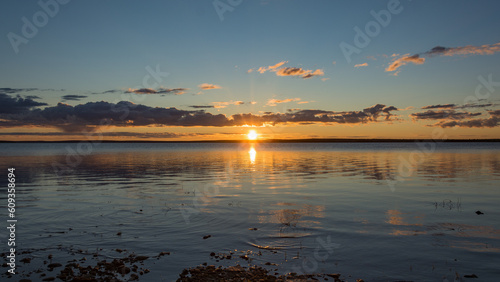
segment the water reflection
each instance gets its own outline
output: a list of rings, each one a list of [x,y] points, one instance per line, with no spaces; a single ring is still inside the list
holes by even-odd
[[[181,181],[205,181],[216,178],[221,174],[237,174],[241,176],[248,172],[253,172],[260,178],[284,179],[297,178],[316,180],[326,178],[330,175],[370,180],[375,184],[387,185],[386,181],[397,178],[406,164],[400,160],[408,159],[408,152],[372,151],[293,151],[273,150],[252,144],[246,148],[231,150],[209,150],[131,151],[125,150],[117,152],[94,153],[88,156],[82,156],[75,166],[71,166],[73,173],[65,177],[87,177],[91,180],[133,180],[157,177],[165,182],[177,183]],[[437,153],[428,155],[422,162],[414,165],[411,178],[421,178],[428,182],[445,181],[453,182],[460,181],[474,182],[484,176],[497,180],[500,179],[500,153],[496,151],[480,153]],[[35,179],[41,176],[59,178],[55,176],[53,165],[57,163],[67,165],[68,156],[64,155],[33,156],[4,156],[0,158],[0,166],[14,166],[28,173],[24,180]],[[247,160],[240,157],[243,149],[248,155]]]
[[[35,242],[41,228],[59,228],[70,226],[74,230],[64,234],[64,242],[89,245],[88,230],[90,225],[101,237],[97,243],[107,246],[117,242],[115,234],[119,231],[129,238],[133,251],[142,250],[145,243],[150,242],[152,253],[157,253],[157,242],[172,242],[172,261],[178,261],[185,252],[187,262],[193,261],[193,254],[206,254],[206,246],[198,243],[205,234],[213,235],[208,241],[212,250],[254,248],[280,251],[312,257],[317,246],[316,238],[330,236],[334,242],[342,244],[327,263],[333,266],[333,259],[354,263],[369,257],[387,257],[397,235],[397,243],[419,260],[435,248],[445,248],[453,253],[465,250],[460,255],[470,261],[471,252],[498,252],[500,248],[500,228],[495,220],[500,174],[500,154],[498,150],[465,153],[444,151],[429,155],[414,167],[414,172],[392,193],[385,180],[395,179],[400,172],[401,159],[408,159],[409,152],[382,150],[292,150],[255,143],[251,144],[221,146],[207,150],[198,147],[163,150],[133,150],[120,143],[123,149],[112,151],[97,151],[81,158],[72,173],[57,177],[53,169],[53,163],[66,164],[68,156],[55,154],[39,156],[0,156],[1,167],[14,166],[19,174],[19,195],[23,210],[28,237],[22,242]],[[437,208],[436,202],[448,207],[455,198],[460,198],[461,209]],[[486,213],[478,217],[474,212],[479,208]],[[45,237],[47,245],[55,245],[53,239]],[[398,269],[404,267],[396,256]],[[195,259],[206,260],[200,255]]]
[[[253,145],[252,145],[249,151],[248,151],[250,159],[251,164],[255,164],[256,156],[257,153]]]

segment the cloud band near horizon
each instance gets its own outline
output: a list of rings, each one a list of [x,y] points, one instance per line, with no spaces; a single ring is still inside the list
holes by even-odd
[[[246,125],[257,126],[297,123],[350,124],[359,124],[379,121],[379,116],[384,116],[383,121],[390,121],[394,111],[398,111],[397,107],[378,104],[359,111],[345,111],[341,112],[324,110],[295,110],[285,113],[266,113],[259,115],[248,113],[234,114],[229,117],[223,114],[214,114],[201,110],[183,110],[172,107],[168,108],[154,107],[124,101],[113,103],[103,101],[97,102],[90,102],[73,106],[59,102],[56,106],[48,106],[42,109],[37,107],[47,105],[30,99],[16,98],[0,93],[0,127],[17,127],[28,126],[51,127],[59,128],[66,132],[74,132],[85,128],[103,125],[110,125],[127,127],[132,126],[180,126],[184,127],[201,126],[223,127],[228,126],[242,126]]]

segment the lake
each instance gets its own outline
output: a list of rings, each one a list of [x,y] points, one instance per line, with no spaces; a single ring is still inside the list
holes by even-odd
[[[15,168],[16,188],[16,278],[42,279],[37,269],[46,269],[48,263],[76,260],[85,265],[133,254],[147,256],[140,266],[145,272],[139,280],[156,281],[175,281],[183,269],[206,263],[214,265],[259,265],[278,273],[340,273],[345,280],[386,281],[408,280],[419,281],[453,281],[457,278],[468,280],[464,275],[476,275],[479,281],[498,281],[500,271],[500,143],[477,142],[437,143],[402,143],[93,143],[1,143],[0,148],[3,187],[7,187],[8,168]],[[4,227],[0,239],[3,253],[8,251],[7,240],[9,235]],[[5,188],[0,200],[7,204],[7,193]],[[61,269],[57,268],[46,276],[56,276]],[[5,207],[0,215],[9,220]],[[29,263],[20,262],[24,258],[31,258]]]

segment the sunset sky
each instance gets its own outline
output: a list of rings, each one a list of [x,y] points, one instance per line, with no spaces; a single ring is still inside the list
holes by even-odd
[[[61,0],[20,1],[9,0],[0,2],[1,33],[0,48],[0,140],[73,140],[100,135],[109,140],[199,140],[246,139],[250,129],[256,130],[259,139],[320,138],[431,138],[436,129],[441,129],[448,138],[500,138],[500,22],[498,1],[335,1],[251,0],[181,1],[76,1]]]

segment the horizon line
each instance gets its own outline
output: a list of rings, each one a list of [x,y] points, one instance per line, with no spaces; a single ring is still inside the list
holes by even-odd
[[[500,142],[500,138],[481,138],[459,139],[441,139],[419,138],[305,138],[303,139],[274,139],[252,140],[162,140],[101,140],[60,140],[54,141],[34,140],[30,141],[26,140],[20,141],[0,140],[0,143],[75,143],[82,142],[105,143],[385,143],[394,143],[401,142],[399,143],[418,142]]]

